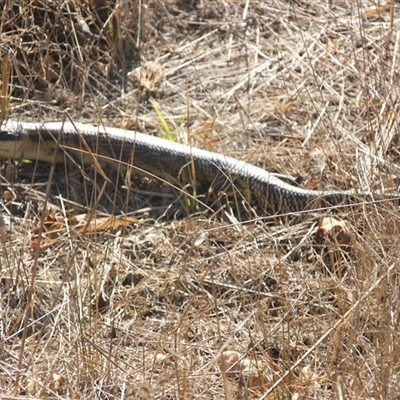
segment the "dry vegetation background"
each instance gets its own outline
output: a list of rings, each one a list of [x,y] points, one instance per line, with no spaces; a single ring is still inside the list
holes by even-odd
[[[365,204],[349,209],[321,211],[289,219],[263,218],[262,210],[221,200],[221,209],[190,211],[185,196],[157,182],[139,179],[105,187],[93,171],[67,171],[57,166],[52,176],[50,166],[23,163],[14,168],[4,159],[1,172],[0,285],[0,390],[3,398],[138,399],[296,399],[397,399],[400,383],[399,212],[391,203]],[[314,189],[351,189],[396,192],[399,173],[399,5],[369,1],[209,1],[3,0],[0,4],[1,103],[2,118],[79,121],[125,127],[156,135],[164,134],[156,108],[179,141],[191,141],[198,146],[249,161],[271,171],[296,177],[303,187]],[[93,209],[106,215],[126,216],[139,222],[123,226],[112,220],[107,229],[79,230],[70,225],[70,214],[89,213],[96,222]],[[318,220],[333,215],[338,222],[317,230]],[[45,220],[46,230],[39,247],[36,239]]]

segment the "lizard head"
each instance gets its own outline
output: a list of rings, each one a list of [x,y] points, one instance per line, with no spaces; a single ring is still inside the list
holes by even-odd
[[[15,123],[10,124],[0,125],[0,158],[13,158],[15,159],[22,158],[28,146],[27,145],[28,141],[26,137],[23,133],[22,126]]]

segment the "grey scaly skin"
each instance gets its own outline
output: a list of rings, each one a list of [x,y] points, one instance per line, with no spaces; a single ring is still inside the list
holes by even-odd
[[[94,158],[102,165],[109,164],[116,168],[130,168],[171,182],[184,184],[196,182],[207,187],[222,181],[231,182],[239,189],[247,188],[251,196],[251,201],[273,214],[287,213],[352,203],[356,201],[371,201],[377,198],[395,200],[399,198],[400,194],[376,195],[372,193],[357,193],[346,191],[316,191],[299,188],[286,183],[267,171],[248,163],[220,154],[184,145],[134,131],[108,127],[98,127],[82,123],[58,122],[33,123],[12,121],[8,121],[0,126],[0,158],[22,159],[22,158],[47,162],[55,161],[61,163],[65,162],[65,153],[72,154],[74,158],[86,164],[94,163]]]

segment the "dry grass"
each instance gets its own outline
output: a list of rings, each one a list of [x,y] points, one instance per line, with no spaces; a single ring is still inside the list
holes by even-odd
[[[83,172],[26,163],[11,171],[5,161],[1,172],[2,198],[0,202],[2,217],[0,261],[1,303],[0,390],[3,398],[45,398],[276,399],[281,398],[395,399],[400,385],[398,210],[386,203],[304,215],[301,219],[278,220],[254,218],[262,212],[244,205],[240,213],[228,208],[191,214],[184,197],[162,184],[141,180],[106,186],[91,170]],[[49,120],[71,116],[74,120],[130,127],[154,134],[163,133],[151,99],[156,99],[160,112],[178,141],[190,140],[196,145],[255,163],[275,172],[302,178],[304,187],[395,191],[398,184],[399,44],[398,5],[376,8],[375,2],[255,1],[183,1],[119,2],[102,0],[4,2],[0,23],[2,67],[2,113],[12,118]],[[64,225],[70,214],[95,207],[106,214],[138,216],[139,223],[95,233],[80,234]],[[51,215],[60,220],[44,251],[32,251],[32,234]],[[317,219],[334,214],[344,222],[348,243],[332,232],[315,235]]]

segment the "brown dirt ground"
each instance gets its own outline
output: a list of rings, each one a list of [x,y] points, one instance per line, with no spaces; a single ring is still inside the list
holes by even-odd
[[[90,169],[82,171],[25,162],[14,166],[5,160],[1,165],[0,292],[0,390],[2,398],[139,399],[313,399],[396,399],[400,382],[399,216],[394,204],[382,203],[310,213],[294,218],[273,219],[247,204],[236,205],[222,198],[219,208],[190,210],[184,195],[160,183],[135,178],[122,184],[106,184]],[[396,192],[399,172],[399,6],[393,2],[377,7],[375,1],[194,1],[19,0],[0,1],[1,115],[28,120],[71,120],[126,127],[157,135],[163,135],[152,98],[178,141],[190,140],[199,147],[229,155],[298,179],[305,188],[326,190],[333,188]],[[138,218],[128,225],[107,217],[108,228],[86,233],[69,225],[70,215],[83,213],[100,223],[100,214]],[[331,215],[342,222],[315,232],[319,221]],[[43,223],[46,229],[38,248],[35,237]]]

